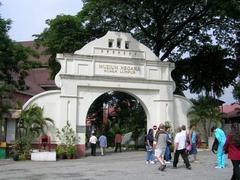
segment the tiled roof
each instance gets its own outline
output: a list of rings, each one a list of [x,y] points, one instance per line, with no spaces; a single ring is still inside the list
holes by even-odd
[[[50,80],[49,77],[49,70],[46,68],[39,68],[35,69],[32,69],[28,71],[28,75],[25,80],[25,83],[29,89],[21,92],[24,93],[31,95],[35,95],[42,92],[47,91],[42,87],[45,86],[49,86],[56,87],[54,80]]]
[[[44,55],[44,50],[45,52],[46,48],[42,46],[37,46],[35,42],[33,41],[20,41],[22,42],[18,42],[25,47],[29,47],[33,49],[38,52],[40,56],[39,57],[39,58],[34,57],[30,57],[30,59],[35,61],[39,61],[45,64],[49,63],[48,62],[49,57],[48,55]]]
[[[223,112],[223,117],[227,118],[236,117],[240,117],[240,104],[238,103],[232,103],[234,104],[227,105],[223,105],[221,108],[221,112]]]
[[[25,83],[28,88],[28,89],[23,91],[19,91],[18,93],[25,94],[32,96],[45,91],[47,90],[43,88],[46,87],[51,87],[56,88],[56,86],[54,80],[50,80],[49,77],[49,69],[45,66],[42,68],[38,68],[32,69],[28,71],[28,75],[25,79]],[[43,54],[46,48],[42,46],[37,46],[35,42],[33,41],[23,41],[19,42],[21,44],[25,47],[29,47],[33,49],[38,52],[40,56],[38,58],[32,57],[29,58],[29,59],[42,62],[43,63],[47,65],[49,57],[49,56]]]

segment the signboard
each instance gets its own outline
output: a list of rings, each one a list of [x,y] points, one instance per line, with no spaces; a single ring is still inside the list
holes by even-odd
[[[119,64],[101,63],[95,63],[95,74],[98,75],[106,75],[113,76],[134,77],[144,77],[144,67],[139,65],[133,65]]]

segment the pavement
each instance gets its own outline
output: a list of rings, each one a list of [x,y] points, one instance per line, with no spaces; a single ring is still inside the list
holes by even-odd
[[[0,160],[0,180],[52,180],[56,179],[59,180],[63,179],[72,180],[145,180],[154,180],[158,179],[169,180],[211,180],[229,180],[232,174],[232,166],[229,160],[226,161],[226,168],[222,169],[215,169],[215,155],[209,151],[202,151],[198,153],[199,162],[192,163],[192,170],[186,169],[180,157],[178,167],[177,169],[172,169],[172,163],[168,165],[164,172],[158,170],[159,164],[145,164],[145,160],[146,152],[142,151],[132,151],[130,152],[123,152],[119,153],[109,152],[104,156],[89,156],[78,159],[70,160],[61,160],[54,162],[44,162],[22,161],[16,162],[10,159],[4,160]]]

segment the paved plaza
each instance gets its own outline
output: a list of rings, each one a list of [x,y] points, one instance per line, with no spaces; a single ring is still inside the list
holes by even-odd
[[[92,157],[90,156],[73,160],[62,160],[55,162],[41,162],[23,161],[15,162],[11,160],[0,160],[0,179],[3,180],[25,179],[38,180],[52,180],[56,179],[79,180],[157,180],[155,179],[171,180],[229,180],[232,173],[232,167],[231,162],[227,159],[227,167],[224,169],[215,169],[215,157],[213,153],[206,151],[199,152],[199,162],[195,163],[192,163],[192,170],[186,170],[180,157],[179,169],[172,169],[172,164],[169,164],[164,172],[159,171],[158,168],[159,164],[149,165],[145,164],[145,151],[132,151],[134,152],[110,153],[106,154],[108,155]]]

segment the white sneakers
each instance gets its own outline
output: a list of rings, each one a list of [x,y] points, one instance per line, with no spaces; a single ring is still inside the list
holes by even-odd
[[[146,164],[155,164],[155,162],[153,161],[146,161]]]

